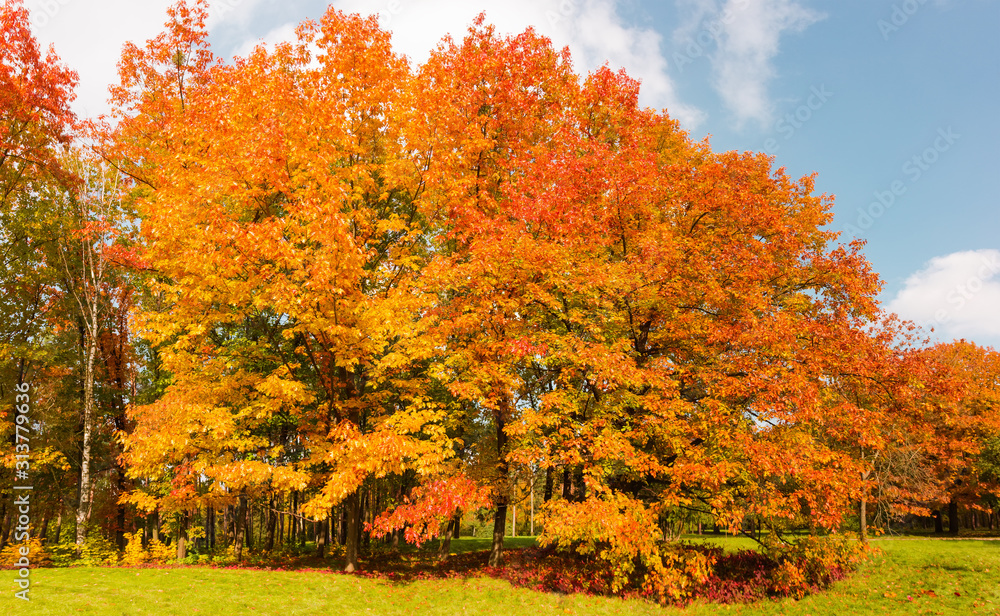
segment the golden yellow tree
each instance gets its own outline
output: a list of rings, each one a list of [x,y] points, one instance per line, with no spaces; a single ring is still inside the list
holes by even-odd
[[[181,511],[202,504],[222,504],[265,491],[314,490],[303,511],[322,520],[337,503],[347,509],[347,571],[356,569],[361,526],[358,492],[365,480],[413,468],[430,473],[450,452],[444,432],[435,428],[445,409],[427,395],[419,360],[434,350],[422,334],[423,295],[413,292],[413,279],[426,255],[422,219],[415,206],[420,186],[414,165],[408,162],[399,130],[408,102],[409,65],[391,51],[388,34],[378,29],[376,21],[329,10],[320,22],[301,25],[298,42],[269,52],[262,47],[231,65],[216,64],[205,44],[204,5],[173,7],[167,31],[142,49],[130,48],[123,57],[119,108],[122,118],[107,154],[145,184],[140,197],[148,266],[155,274],[159,306],[140,315],[141,329],[158,347],[173,381],[160,401],[132,410],[138,427],[128,441],[128,460],[136,476],[166,473],[174,488],[161,499],[135,494],[136,502]]]

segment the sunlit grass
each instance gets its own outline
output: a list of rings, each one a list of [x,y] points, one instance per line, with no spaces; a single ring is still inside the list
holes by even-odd
[[[116,616],[212,614],[224,615],[267,614],[282,615],[331,614],[442,615],[463,614],[540,616],[558,614],[698,616],[704,614],[762,615],[783,614],[846,616],[857,614],[991,614],[1000,612],[1000,541],[874,540],[882,552],[857,573],[824,592],[798,601],[788,599],[747,605],[714,605],[696,604],[683,609],[659,607],[643,601],[553,594],[514,588],[504,581],[478,577],[391,582],[316,570],[282,571],[239,570],[190,567],[165,569],[85,568],[32,570],[31,604],[15,599],[14,571],[1,573],[9,580],[0,599],[0,613],[46,616],[85,614]],[[753,547],[748,538],[707,536],[688,538],[713,542],[732,550]],[[465,538],[452,542],[452,552],[488,549],[489,539]],[[518,538],[507,545],[530,546],[532,538]],[[434,542],[425,549],[436,550]]]

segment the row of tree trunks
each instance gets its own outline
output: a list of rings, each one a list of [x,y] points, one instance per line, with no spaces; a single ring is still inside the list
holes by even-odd
[[[266,552],[282,545],[305,545],[306,520],[300,514],[300,495],[293,491],[287,497],[269,496],[265,507],[253,506],[245,496],[240,497],[238,506],[223,508],[223,517],[220,525],[216,508],[206,507],[197,521],[190,514],[174,516],[179,532],[175,541],[177,557],[184,558],[190,545],[188,532],[192,523],[205,524],[205,546],[211,551],[217,546],[217,528],[223,528],[226,545],[236,545],[238,557],[242,558],[242,546],[252,549],[255,533]],[[345,545],[345,571],[357,570],[361,544],[369,544],[370,536],[363,531],[363,523],[372,521],[382,507],[383,495],[380,490],[370,487],[355,492],[339,506],[332,508],[326,520],[313,523],[313,538],[316,543],[318,555],[325,556],[330,545]],[[935,533],[944,535],[946,515],[949,535],[957,535],[960,528],[994,530],[1000,520],[1000,515],[990,511],[967,510],[960,515],[958,501],[952,500],[947,505],[947,512],[942,508],[932,512]],[[48,544],[56,544],[62,537],[62,506],[44,509],[38,537]],[[499,499],[494,518],[493,544],[490,557],[492,562],[501,562],[508,510],[512,505],[505,499]],[[446,561],[452,539],[460,536],[461,513],[447,523],[439,545],[439,558]],[[152,540],[161,541],[160,512],[152,512],[140,526],[145,546]],[[0,506],[0,545],[8,544],[14,523],[9,504],[3,502]],[[115,538],[119,548],[124,550],[124,532],[128,527],[128,520],[122,509],[116,509]],[[574,499],[576,469],[564,468],[564,482],[561,489]],[[556,488],[553,469],[547,469],[543,498],[551,497]],[[859,501],[862,538],[866,537],[867,502]],[[393,532],[385,541],[397,546],[402,532]],[[260,512],[256,528],[254,511]],[[501,438],[500,447],[505,446],[505,438]],[[283,510],[286,498],[289,510]],[[759,529],[753,524],[750,533]],[[137,527],[133,518],[130,526]],[[715,533],[722,531],[715,525]]]

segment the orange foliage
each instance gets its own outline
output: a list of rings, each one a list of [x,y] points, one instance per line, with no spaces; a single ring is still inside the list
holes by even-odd
[[[479,423],[496,427],[496,470],[479,474],[502,506],[517,468],[575,469],[584,477],[574,501],[549,503],[545,541],[604,551],[624,569],[640,554],[651,571],[670,567],[673,555],[654,540],[661,516],[678,507],[709,513],[735,531],[746,516],[833,528],[865,490],[870,457],[896,440],[899,413],[915,414],[907,426],[940,425],[924,443],[948,478],[974,449],[975,426],[995,423],[996,398],[978,371],[996,375],[995,356],[961,344],[909,355],[896,348],[904,327],[883,315],[875,299],[881,285],[856,244],[839,245],[829,229],[832,198],[813,194],[813,176],[791,179],[764,154],[711,151],[707,143],[695,143],[664,113],[638,107],[638,82],[604,67],[581,79],[567,56],[533,31],[502,38],[480,18],[460,44],[447,40],[416,70],[395,53],[376,20],[329,10],[320,22],[300,25],[297,41],[223,64],[207,48],[204,3],[174,6],[168,30],[143,48],[127,48],[116,95],[118,127],[106,135],[105,152],[145,186],[137,192],[157,303],[138,316],[142,331],[158,348],[173,381],[160,401],[131,410],[138,427],[127,440],[129,463],[135,476],[155,476],[166,468],[174,489],[167,497],[133,496],[151,507],[182,508],[266,489],[311,491],[306,513],[321,517],[369,480],[413,470],[423,483],[410,502],[376,520],[378,534],[410,523],[410,540],[425,541],[453,511],[480,503],[483,493],[452,463],[461,408],[477,410]],[[691,579],[705,574],[695,562]]]

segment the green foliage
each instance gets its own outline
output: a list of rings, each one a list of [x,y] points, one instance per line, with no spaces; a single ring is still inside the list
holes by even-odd
[[[56,567],[69,567],[77,562],[76,549],[75,544],[63,542],[55,545],[47,546],[46,549],[50,556],[52,565]]]
[[[64,542],[46,547],[45,549],[51,559],[52,565],[56,567],[81,566],[107,566],[119,564],[120,555],[114,542],[105,537],[96,529],[89,533],[80,556],[77,558],[77,545],[72,542]]]
[[[51,564],[56,567],[83,566],[110,566],[117,565],[122,556],[113,541],[104,536],[99,530],[95,529],[89,532],[80,557],[77,557],[77,545],[72,542],[62,542],[58,544],[45,546],[45,551],[51,559]],[[129,557],[128,545],[124,556]]]
[[[84,545],[79,561],[73,564],[84,566],[104,566],[117,564],[119,559],[119,553],[114,543],[98,532],[90,532]]]

